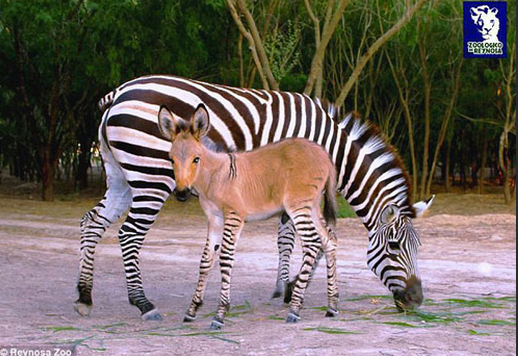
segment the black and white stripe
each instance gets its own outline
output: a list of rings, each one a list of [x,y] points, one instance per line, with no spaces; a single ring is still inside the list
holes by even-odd
[[[290,137],[305,137],[325,147],[336,166],[338,191],[348,200],[369,231],[371,240],[375,239],[380,213],[388,205],[398,205],[402,217],[414,218],[414,210],[410,204],[409,181],[398,157],[383,140],[375,127],[349,115],[339,124],[325,111],[320,102],[302,94],[230,87],[170,76],[146,76],[127,82],[112,92],[102,101],[105,109],[99,132],[102,153],[107,172],[108,190],[101,203],[85,215],[81,240],[81,261],[78,287],[80,296],[75,308],[82,314],[90,307],[93,278],[93,256],[95,247],[105,229],[123,213],[130,210],[119,232],[125,267],[130,302],[139,307],[145,319],[160,318],[155,308],[144,295],[138,261],[139,252],[146,233],[155,220],[163,204],[175,187],[174,174],[168,156],[170,142],[162,138],[157,125],[157,113],[161,105],[165,105],[177,116],[187,120],[199,104],[203,103],[209,111],[212,126],[205,144],[213,149],[231,152],[241,150],[248,150]],[[293,245],[294,229],[290,220],[283,223],[280,219],[279,224],[281,258],[279,276],[284,282],[287,277],[286,268]],[[403,261],[400,266],[408,276],[417,272]],[[399,230],[413,230],[403,219]],[[415,261],[415,252],[410,248],[408,260]],[[376,268],[375,273],[385,281]],[[407,245],[401,244],[403,250]]]

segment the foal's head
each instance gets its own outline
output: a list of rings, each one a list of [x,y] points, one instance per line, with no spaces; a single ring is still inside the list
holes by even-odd
[[[192,186],[198,175],[199,167],[203,150],[201,140],[208,132],[210,127],[208,113],[203,104],[200,104],[197,108],[189,121],[183,119],[175,116],[172,113],[167,107],[162,106],[159,111],[158,118],[159,129],[163,136],[173,142],[169,155],[172,162],[175,176],[176,186],[174,193],[178,200],[185,201],[191,192]]]

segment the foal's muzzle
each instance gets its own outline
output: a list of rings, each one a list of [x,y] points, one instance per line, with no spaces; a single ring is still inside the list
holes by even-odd
[[[421,305],[423,300],[423,296],[421,280],[413,276],[407,281],[407,287],[403,290],[398,290],[393,293],[395,303],[398,310],[402,311],[406,309],[412,309]]]
[[[177,200],[183,202],[187,200],[191,192],[191,190],[190,188],[186,188],[182,190],[179,190],[175,188],[173,191],[173,193],[176,197]]]

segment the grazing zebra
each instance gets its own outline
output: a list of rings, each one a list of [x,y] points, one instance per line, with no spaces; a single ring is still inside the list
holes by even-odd
[[[220,253],[221,287],[219,306],[211,324],[211,329],[220,329],[224,324],[224,316],[230,305],[230,281],[236,247],[245,221],[262,220],[284,213],[288,214],[301,238],[303,251],[303,262],[292,295],[287,322],[297,322],[306,287],[318,253],[323,250],[327,259],[328,293],[328,317],[337,315],[338,292],[336,270],[336,239],[334,234],[328,234],[328,223],[334,224],[336,220],[336,208],[335,193],[336,175],[335,168],[324,148],[306,139],[292,138],[247,152],[232,154],[213,152],[201,143],[202,138],[210,131],[209,114],[201,103],[189,121],[176,117],[165,106],[159,110],[159,130],[172,144],[169,154],[174,166],[177,193],[186,196],[194,188],[199,196],[200,203],[208,219],[208,235],[200,266],[199,280],[184,321],[193,321],[199,308],[202,304],[208,275],[212,268],[216,253]],[[322,213],[319,204],[324,195],[324,223],[321,222]]]
[[[159,312],[147,298],[143,290],[139,264],[139,252],[147,232],[151,227],[168,196],[175,190],[173,168],[168,156],[171,143],[163,138],[158,129],[157,114],[161,104],[171,108],[176,116],[187,119],[201,102],[205,105],[211,117],[211,131],[202,139],[205,145],[215,151],[249,150],[290,137],[304,137],[325,147],[335,165],[337,173],[337,189],[350,203],[369,231],[368,263],[373,271],[404,306],[419,304],[422,298],[417,267],[415,246],[420,243],[410,220],[417,217],[429,207],[431,200],[411,205],[410,183],[401,161],[389,145],[384,142],[375,126],[364,123],[349,115],[338,126],[318,102],[302,94],[229,87],[171,76],[146,76],[127,82],[110,93],[99,105],[104,111],[99,130],[100,147],[107,177],[107,190],[102,200],[83,217],[81,224],[81,246],[79,280],[77,285],[79,297],[75,304],[76,311],[82,315],[89,315],[92,305],[93,268],[95,248],[107,227],[129,209],[128,215],[118,233],[125,268],[129,301],[140,309],[144,320],[161,319]],[[278,286],[284,286],[289,278],[287,266],[293,245],[294,227],[289,218],[282,216],[279,220],[279,238],[280,266]]]

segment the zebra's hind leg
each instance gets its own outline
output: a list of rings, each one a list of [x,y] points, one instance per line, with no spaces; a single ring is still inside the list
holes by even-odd
[[[109,161],[105,161],[108,188],[104,197],[96,206],[84,215],[81,221],[80,259],[79,270],[79,274],[77,286],[79,297],[74,306],[76,311],[83,316],[89,316],[92,306],[92,296],[94,265],[94,255],[96,246],[111,223],[118,220],[120,216],[126,212],[130,205],[131,201],[131,194],[130,189],[119,167],[113,164]]]
[[[279,253],[279,261],[276,285],[272,298],[277,298],[288,293],[288,286],[290,267],[290,259],[295,243],[295,230],[292,222],[287,214],[285,213],[278,219],[278,241],[277,241]],[[291,298],[291,290],[289,293]]]
[[[338,302],[339,298],[337,276],[336,262],[337,248],[337,240],[335,232],[331,228],[326,226],[325,222],[322,222],[324,226],[320,226],[319,232],[322,237],[322,250],[326,257],[327,277],[327,287],[328,305],[328,309],[325,316],[328,317],[334,317],[338,315]]]
[[[322,245],[315,221],[312,217],[312,208],[308,206],[300,207],[295,207],[287,211],[293,221],[297,233],[301,239],[303,254],[303,261],[296,281],[294,285],[288,316],[286,322],[291,323],[297,322],[300,318],[299,313],[302,306],[306,289],[319,251]]]
[[[151,189],[132,189],[132,195],[133,199],[131,205],[127,218],[121,227],[118,235],[121,248],[126,277],[128,296],[130,304],[138,307],[141,312],[142,319],[146,321],[155,320],[162,320],[162,317],[155,306],[148,300],[144,292],[140,270],[139,254],[146,235],[156,219],[159,212],[168,196],[168,192],[161,191],[155,194],[150,193]]]

